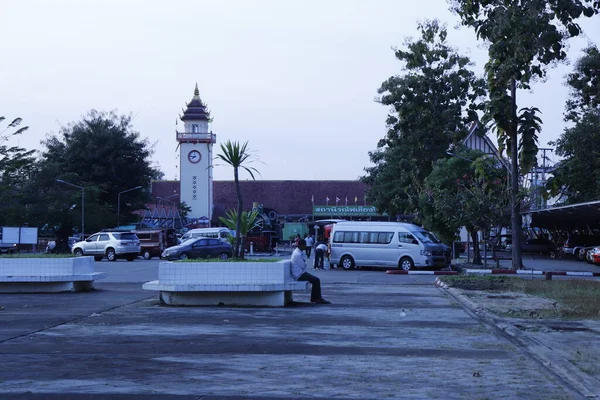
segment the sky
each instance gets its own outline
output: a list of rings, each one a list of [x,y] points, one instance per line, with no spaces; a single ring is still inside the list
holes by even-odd
[[[486,61],[486,49],[469,28],[457,28],[458,20],[448,9],[447,0],[219,0],[128,1],[116,0],[2,0],[2,21],[0,25],[0,114],[10,119],[20,116],[31,129],[12,142],[28,149],[43,149],[41,142],[49,135],[57,135],[61,127],[79,120],[92,109],[133,115],[133,128],[153,146],[152,162],[170,179],[179,179],[179,157],[175,138],[176,120],[191,97],[196,83],[213,116],[212,131],[217,134],[216,154],[226,140],[245,142],[254,153],[260,180],[354,180],[365,174],[364,168],[371,165],[368,154],[385,134],[388,109],[374,101],[380,84],[391,76],[402,73],[400,62],[394,56],[393,47],[401,48],[408,37],[418,38],[417,21],[436,18],[449,26],[449,43],[474,61],[480,74]],[[546,81],[534,84],[532,91],[518,92],[519,107],[536,106],[541,110],[544,123],[539,143],[541,148],[559,137],[564,127],[562,115],[568,92],[563,79],[588,43],[600,43],[600,24],[597,18],[580,21],[586,35],[570,42],[569,55],[571,63],[552,68]],[[215,163],[214,180],[233,180],[232,168]],[[251,178],[242,172],[241,179]]]

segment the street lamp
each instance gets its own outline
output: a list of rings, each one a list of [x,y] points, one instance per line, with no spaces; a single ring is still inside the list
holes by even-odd
[[[120,195],[124,193],[136,190],[142,188],[142,186],[136,186],[136,187],[125,190],[118,193],[118,208],[117,212],[118,216],[118,222],[117,227],[120,227]]]
[[[84,187],[82,186],[76,185],[72,183],[65,181],[61,179],[57,179],[56,181],[73,187],[81,189],[82,193],[82,202],[81,209],[82,207],[81,226],[81,241],[85,240],[84,233],[85,229],[84,228]]]

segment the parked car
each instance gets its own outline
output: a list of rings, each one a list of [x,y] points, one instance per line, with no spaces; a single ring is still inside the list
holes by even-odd
[[[226,243],[219,239],[207,238],[199,237],[201,238],[191,238],[178,245],[170,247],[164,250],[162,254],[162,258],[169,260],[205,258],[218,258],[226,260],[231,257],[233,252],[232,247],[229,243]]]
[[[567,238],[562,248],[563,255],[573,255],[576,259],[581,261],[585,260],[587,250],[600,245],[600,235],[576,234]]]
[[[92,235],[85,240],[75,243],[72,248],[72,253],[77,256],[87,255],[94,256],[95,260],[99,261],[106,256],[109,261],[115,261],[119,258],[124,258],[130,261],[135,260],[140,254],[141,248],[139,239],[134,232],[99,232]]]
[[[600,265],[600,246],[597,246],[590,249],[586,252],[586,260],[589,264],[590,263],[597,265]]]
[[[48,241],[45,250],[46,253],[55,253],[61,250],[56,247],[56,241],[52,240],[54,241]],[[74,236],[69,236],[67,242],[68,246],[68,250],[71,251],[73,246],[78,240],[78,238]]]
[[[552,241],[548,239],[538,238],[534,238],[525,240],[521,245],[521,251],[524,253],[532,253],[549,254],[557,251],[557,247]],[[506,247],[506,251],[512,251],[512,244],[508,244]]]

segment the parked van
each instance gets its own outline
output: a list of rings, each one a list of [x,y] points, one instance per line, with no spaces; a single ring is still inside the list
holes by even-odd
[[[336,223],[333,227],[330,245],[330,263],[348,269],[360,266],[385,267],[397,267],[407,271],[414,268],[433,267],[442,268],[450,265],[451,258],[446,246],[441,243],[433,234],[413,224],[392,222],[358,222],[349,221]]]
[[[220,239],[224,242],[229,243],[229,238],[234,235],[228,228],[222,227],[217,228],[204,228],[194,229],[190,230],[183,235],[180,239],[180,243],[181,243],[191,238],[201,237],[214,238]]]

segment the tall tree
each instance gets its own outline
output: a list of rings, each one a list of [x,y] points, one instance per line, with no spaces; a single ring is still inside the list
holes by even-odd
[[[6,128],[2,129],[3,122],[7,119],[0,115],[0,226],[5,225],[19,225],[28,221],[28,210],[26,206],[30,200],[28,192],[25,190],[35,166],[34,150],[27,150],[21,147],[10,144],[11,139],[21,135],[28,130],[28,126],[21,126],[22,122],[22,118],[16,118],[6,124]]]
[[[236,239],[234,249],[234,258],[244,258],[244,252],[242,231],[243,204],[243,200],[239,183],[239,170],[242,169],[249,173],[253,180],[255,180],[254,172],[259,173],[255,168],[248,165],[254,161],[254,157],[248,146],[248,142],[242,143],[229,141],[220,145],[222,153],[217,154],[217,158],[221,160],[232,167],[234,171],[234,180],[238,206],[236,215]]]
[[[581,15],[592,16],[598,11],[598,0],[450,0],[451,9],[459,15],[463,25],[473,27],[478,37],[487,42],[489,60],[485,66],[490,95],[490,100],[487,111],[487,119],[493,121],[498,137],[500,151],[508,149],[511,162],[511,221],[513,250],[512,265],[514,269],[522,267],[521,242],[522,223],[520,214],[519,183],[520,172],[528,172],[535,161],[537,153],[537,137],[541,122],[535,108],[524,108],[518,113],[516,94],[518,89],[531,89],[531,83],[536,79],[545,79],[548,66],[564,60],[566,56],[565,48],[567,40],[582,33],[576,21]]]
[[[113,226],[117,223],[117,204],[119,192],[138,186],[149,189],[151,180],[160,178],[163,174],[151,165],[150,158],[152,151],[147,139],[141,139],[140,134],[132,128],[130,116],[120,116],[113,112],[108,113],[92,110],[79,121],[62,128],[58,135],[50,136],[43,142],[46,148],[39,163],[39,171],[35,178],[40,191],[47,195],[47,206],[49,215],[58,218],[50,222],[54,225],[63,222],[56,216],[71,212],[74,221],[78,221],[81,212],[80,205],[81,191],[56,182],[57,178],[85,188],[85,224],[87,232]],[[121,198],[121,214],[125,216],[125,220],[130,217],[132,211],[142,209],[149,199],[149,191],[144,189],[128,192],[125,198]]]
[[[570,98],[566,101],[565,121],[575,124],[564,130],[559,139],[551,144],[556,145],[556,154],[565,158],[558,163],[552,177],[548,182],[548,188],[551,195],[558,196],[567,204],[596,200],[600,199],[600,152],[598,144],[600,140],[600,53],[595,45],[584,49],[584,54],[575,64],[573,72],[567,75],[567,83],[570,88]]]
[[[361,179],[370,186],[367,196],[379,209],[392,215],[415,212],[418,206],[418,197],[424,181],[431,171],[435,160],[444,158],[451,143],[456,143],[466,136],[468,124],[477,120],[477,111],[483,108],[482,99],[486,94],[484,81],[477,78],[469,68],[470,62],[468,58],[460,55],[447,44],[447,28],[435,20],[418,24],[421,37],[416,40],[407,40],[404,49],[395,49],[395,56],[402,64],[403,73],[384,81],[378,91],[380,103],[391,108],[386,122],[388,129],[386,136],[378,142],[376,151],[368,153],[375,166],[364,169],[367,174]]]
[[[567,83],[570,88],[570,97],[566,102],[565,121],[576,122],[581,121],[585,114],[590,111],[596,111],[600,110],[600,52],[597,46],[590,46],[584,50],[584,55],[578,59],[575,65],[574,71],[567,76]]]

